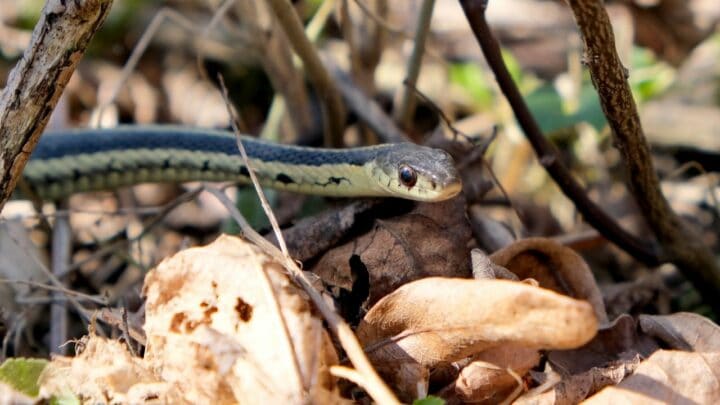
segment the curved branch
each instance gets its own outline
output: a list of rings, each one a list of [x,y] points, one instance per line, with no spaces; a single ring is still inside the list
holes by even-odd
[[[704,244],[700,235],[686,225],[672,209],[662,192],[627,78],[627,71],[623,66],[617,53],[611,24],[601,1],[597,0],[568,0],[585,44],[585,58],[604,113],[612,130],[614,145],[620,150],[628,175],[627,182],[643,216],[659,241],[665,254],[693,284],[702,295],[705,302],[711,305],[716,313],[720,315],[720,267],[711,250]]]
[[[10,74],[5,89],[0,95],[0,210],[10,196],[34,147],[39,139],[58,100],[91,39],[106,17],[112,5],[112,0],[90,0],[65,2],[51,0],[46,2],[32,36],[32,40],[21,59]]]
[[[590,200],[582,186],[577,182],[568,169],[560,160],[555,148],[544,136],[513,80],[502,59],[500,48],[485,19],[486,0],[460,0],[462,7],[485,57],[495,76],[499,86],[512,108],[518,122],[536,153],[540,162],[563,192],[574,204],[585,220],[602,234],[606,238],[639,260],[649,265],[658,265],[660,259],[652,246],[630,234],[618,225],[616,221]]]

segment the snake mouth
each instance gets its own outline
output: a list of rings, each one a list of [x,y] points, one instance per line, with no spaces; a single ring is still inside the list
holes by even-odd
[[[441,190],[440,197],[435,200],[437,201],[446,200],[454,197],[459,194],[462,190],[462,181],[458,178],[451,178],[442,186]]]

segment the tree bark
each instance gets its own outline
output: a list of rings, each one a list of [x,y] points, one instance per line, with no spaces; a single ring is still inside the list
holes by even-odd
[[[5,88],[0,95],[0,178],[0,211],[11,195],[31,153],[37,143],[62,92],[91,39],[106,17],[112,5],[112,0],[47,0],[33,33],[31,42],[21,59],[10,74]]]

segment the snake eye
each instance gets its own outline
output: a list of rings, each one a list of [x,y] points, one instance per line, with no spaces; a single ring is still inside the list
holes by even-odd
[[[414,169],[406,165],[402,165],[399,169],[399,179],[402,184],[410,188],[416,184],[417,180],[417,175]]]

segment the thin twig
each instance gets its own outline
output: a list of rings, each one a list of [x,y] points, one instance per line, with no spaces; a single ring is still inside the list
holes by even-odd
[[[662,262],[655,247],[625,231],[618,223],[589,198],[586,192],[561,161],[555,148],[543,134],[513,80],[503,60],[498,42],[494,37],[485,19],[487,0],[459,0],[484,55],[495,76],[499,86],[512,108],[518,122],[535,151],[539,161],[564,193],[574,204],[585,220],[609,240],[634,257],[647,265],[656,265]]]
[[[107,301],[94,295],[91,295],[79,292],[60,286],[56,286],[42,283],[28,280],[12,280],[4,278],[0,278],[0,284],[16,284],[27,285],[33,287],[55,292],[61,292],[63,295],[74,296],[80,299],[89,301],[101,305],[107,305]]]
[[[96,122],[102,122],[102,116],[105,110],[114,102],[130,76],[155,35],[163,23],[166,19],[171,20],[186,30],[202,34],[202,30],[198,28],[190,21],[177,11],[168,7],[164,7],[157,12],[137,43],[134,47],[128,59],[122,69],[120,76],[113,87],[109,98],[97,107]]]
[[[257,245],[286,268],[294,281],[301,286],[321,313],[327,322],[330,329],[337,337],[358,372],[363,375],[367,385],[362,386],[375,401],[381,404],[399,404],[393,393],[377,374],[352,330],[333,309],[329,307],[322,297],[315,289],[294,260],[288,254],[285,242],[274,215],[264,196],[250,165],[242,143],[239,142],[240,151],[263,205],[274,231],[283,250],[280,250],[253,229],[235,206],[225,194],[214,188],[207,188],[226,208],[241,228],[245,237]],[[228,101],[227,91],[221,78],[220,82],[230,115],[234,117],[233,110]]]
[[[412,117],[415,107],[415,100],[413,91],[408,87],[410,86],[415,87],[421,68],[425,45],[430,28],[431,19],[435,1],[433,0],[423,0],[418,18],[412,52],[407,64],[405,81],[409,86],[402,86],[399,100],[394,111],[394,118],[396,123],[402,128],[409,129]]]
[[[289,0],[267,0],[274,13],[284,30],[296,53],[302,61],[305,69],[318,94],[322,105],[325,127],[325,145],[338,147],[342,145],[342,138],[345,125],[345,110],[340,96],[329,74],[325,69],[315,48],[306,35],[301,21]]]
[[[122,328],[123,337],[128,348],[132,356],[136,357],[137,355],[129,335],[129,330],[130,330],[128,321],[128,317],[127,306],[123,304],[122,311],[122,323],[123,327]]]
[[[344,100],[348,106],[368,128],[374,131],[383,142],[391,143],[410,142],[408,138],[396,125],[393,121],[382,109],[375,101],[370,98],[353,83],[351,78],[337,66],[329,55],[325,55],[324,60],[325,66],[333,77],[340,90]]]
[[[272,303],[273,313],[276,316],[278,324],[282,327],[284,342],[287,344],[288,354],[292,359],[293,368],[294,384],[297,389],[303,389],[301,369],[294,344],[289,331],[287,323],[283,317],[279,302],[275,294],[270,281],[265,271],[261,269],[260,276],[264,282],[264,291],[268,301]],[[244,164],[247,169],[258,196],[265,211],[272,213],[271,209],[257,178],[254,170],[251,166],[247,153],[242,142],[241,134],[237,120],[238,120],[237,113],[230,102],[228,91],[222,75],[218,74],[218,78],[228,114],[231,118],[231,124],[236,134],[237,144]],[[274,229],[279,231],[279,227],[274,215],[267,215]],[[283,255],[289,256],[284,240],[281,240],[280,244]]]
[[[69,222],[67,218],[58,218],[55,222],[52,231],[51,271],[55,276],[64,268],[68,265],[71,259],[72,241],[72,236]],[[68,339],[68,329],[69,317],[66,302],[62,300],[52,301],[50,305],[49,350],[53,354],[63,355],[67,355],[67,348],[64,344]],[[64,292],[52,292],[50,297],[55,298],[63,297]],[[64,281],[58,277],[58,281],[64,286]]]
[[[263,128],[259,137],[265,139],[269,139],[277,142],[279,138],[279,131],[281,120],[287,110],[287,102],[284,96],[280,93],[276,93],[274,97]],[[305,31],[308,38],[312,43],[316,42],[325,26],[333,10],[336,0],[325,0],[307,25]],[[301,66],[300,58],[292,58],[294,65]],[[292,110],[298,107],[292,104]],[[297,128],[302,134],[303,128]]]

